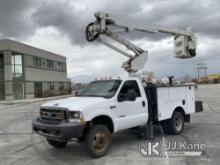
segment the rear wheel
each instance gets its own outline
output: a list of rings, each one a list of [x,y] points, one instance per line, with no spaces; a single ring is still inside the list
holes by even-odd
[[[102,125],[94,125],[94,126],[90,128],[87,132],[85,136],[84,142],[85,148],[88,154],[89,154],[93,157],[99,157],[104,156],[107,152],[110,146],[111,142],[111,134],[109,130],[106,126]]]
[[[173,114],[171,119],[164,121],[162,123],[163,131],[164,129],[165,133],[172,134],[174,135],[181,134],[184,128],[184,120],[183,113],[178,111],[175,111]]]
[[[66,146],[68,142],[64,141],[57,141],[49,139],[47,139],[47,141],[49,144],[55,148],[62,148]]]

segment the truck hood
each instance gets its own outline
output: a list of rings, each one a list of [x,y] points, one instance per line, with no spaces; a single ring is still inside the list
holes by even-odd
[[[56,100],[47,102],[40,106],[43,107],[55,107],[68,108],[70,110],[81,110],[81,111],[87,108],[87,107],[91,107],[96,105],[100,103],[106,102],[107,100],[107,99],[100,97],[68,97],[68,98]]]

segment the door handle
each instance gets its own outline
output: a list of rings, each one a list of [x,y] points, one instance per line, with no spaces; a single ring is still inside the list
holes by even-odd
[[[145,101],[142,101],[142,106],[145,107]]]
[[[121,118],[124,118],[126,116],[124,115],[121,115],[117,117]]]
[[[111,108],[109,109],[115,109],[117,107],[114,105],[109,107]]]

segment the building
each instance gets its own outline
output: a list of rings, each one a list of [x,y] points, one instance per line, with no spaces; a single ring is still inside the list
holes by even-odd
[[[66,57],[62,56],[43,50],[14,41],[6,39],[0,41],[0,100],[24,99],[31,98],[45,97],[70,93],[71,89],[71,83],[69,79],[67,79]]]

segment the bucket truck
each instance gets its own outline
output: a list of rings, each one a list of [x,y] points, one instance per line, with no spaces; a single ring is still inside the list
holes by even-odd
[[[149,138],[153,138],[153,124],[161,125],[164,131],[169,134],[179,134],[183,131],[185,122],[190,122],[190,114],[197,112],[201,112],[203,109],[201,101],[195,101],[195,90],[193,85],[176,86],[171,83],[166,86],[156,86],[148,84],[144,84],[141,78],[143,68],[147,60],[148,52],[121,36],[121,32],[130,33],[134,31],[139,31],[149,33],[164,33],[174,36],[174,47],[175,57],[180,59],[196,57],[196,38],[194,34],[190,29],[184,30],[159,26],[151,26],[143,24],[139,25],[135,23],[130,24],[125,21],[116,18],[106,13],[95,13],[96,20],[88,25],[86,29],[86,39],[90,42],[97,41],[120,53],[129,59],[121,66],[129,73],[129,77],[124,79],[112,79],[92,81],[88,86],[75,96],[59,100],[56,100],[45,103],[40,107],[40,116],[32,121],[33,131],[45,137],[50,145],[57,148],[63,147],[69,142],[75,139],[83,143],[87,152],[94,157],[100,157],[106,154],[110,147],[112,134],[116,133],[122,130],[140,127],[145,125]],[[110,38],[126,47],[132,54],[119,48],[106,40]],[[170,81],[173,79],[170,76]]]

